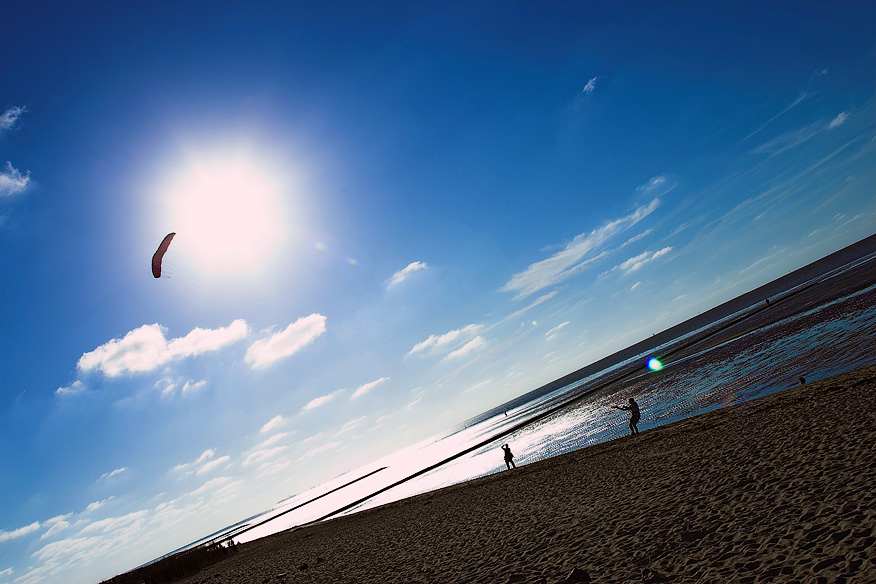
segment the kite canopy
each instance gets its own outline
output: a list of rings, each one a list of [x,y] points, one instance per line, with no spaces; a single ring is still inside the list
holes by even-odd
[[[165,236],[152,258],[152,273],[155,279],[161,277],[162,260],[171,242],[175,235],[175,233],[170,233]]]

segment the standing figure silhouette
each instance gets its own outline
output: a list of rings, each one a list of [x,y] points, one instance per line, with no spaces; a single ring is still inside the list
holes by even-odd
[[[502,449],[504,452],[504,460],[508,469],[509,470],[517,467],[513,461],[514,456],[513,455],[508,444],[502,445]]]
[[[640,412],[639,407],[635,400],[631,397],[629,400],[629,406],[615,406],[616,408],[621,410],[630,411],[631,415],[629,423],[629,427],[632,435],[638,434],[639,432],[637,424],[640,419]]]

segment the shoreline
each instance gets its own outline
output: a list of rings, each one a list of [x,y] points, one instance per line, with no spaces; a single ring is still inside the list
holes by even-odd
[[[283,532],[238,546],[238,554],[181,581],[185,583],[348,582],[560,582],[576,567],[589,572],[595,582],[639,582],[643,567],[676,576],[678,582],[829,582],[874,582],[876,573],[876,467],[871,446],[875,441],[876,366],[871,366],[647,430],[637,436],[618,439],[364,511]]]

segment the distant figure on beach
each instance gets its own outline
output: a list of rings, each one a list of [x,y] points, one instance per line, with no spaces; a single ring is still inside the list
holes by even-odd
[[[768,298],[764,301],[766,302],[766,306],[770,306],[770,302]]]
[[[806,382],[806,381],[805,377],[801,376],[799,378],[800,385],[804,385]]]
[[[513,461],[514,456],[513,455],[508,444],[502,445],[502,449],[504,452],[504,460],[506,464],[508,470],[517,467]]]
[[[640,411],[637,403],[632,397],[628,399],[630,405],[626,406],[615,406],[615,408],[631,412],[631,415],[629,423],[629,427],[632,435],[638,434],[639,432],[637,424],[640,419]]]

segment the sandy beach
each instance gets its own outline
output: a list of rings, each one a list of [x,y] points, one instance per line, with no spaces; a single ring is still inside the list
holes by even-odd
[[[873,366],[785,391],[532,464],[522,459],[520,467],[353,515],[290,531],[239,546],[239,553],[182,581],[188,584],[299,583],[425,583],[564,582],[575,567],[588,573],[594,582],[637,582],[646,568],[674,578],[674,582],[876,582],[876,407],[876,370]]]

